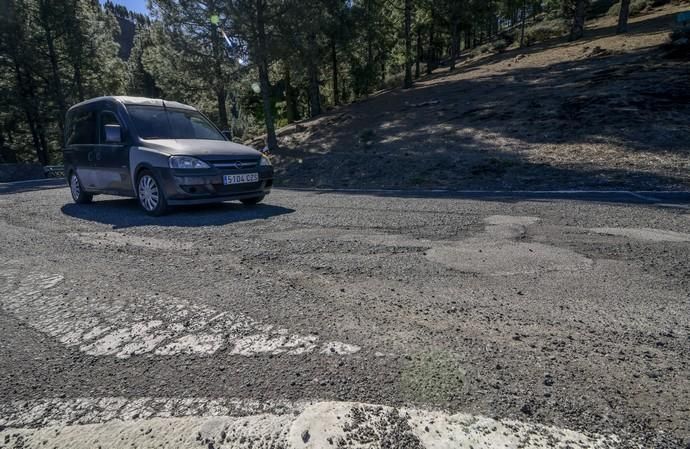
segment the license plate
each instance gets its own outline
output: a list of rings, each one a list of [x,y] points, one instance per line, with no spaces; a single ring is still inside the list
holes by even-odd
[[[258,173],[248,173],[246,174],[224,175],[223,179],[224,181],[224,185],[240,184],[245,183],[253,183],[259,181],[259,177]]]

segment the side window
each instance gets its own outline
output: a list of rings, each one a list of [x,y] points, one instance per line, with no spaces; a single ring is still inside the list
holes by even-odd
[[[103,111],[100,115],[100,143],[102,144],[106,143],[105,132],[105,125],[121,125],[117,117],[113,112],[107,111]]]
[[[97,143],[97,134],[96,113],[91,111],[87,112],[81,111],[83,112],[76,112],[70,122],[68,133],[68,138],[67,145],[93,144]]]
[[[70,112],[67,115],[65,134],[65,145],[69,145],[73,143],[74,139],[75,129],[75,118],[74,114]]]

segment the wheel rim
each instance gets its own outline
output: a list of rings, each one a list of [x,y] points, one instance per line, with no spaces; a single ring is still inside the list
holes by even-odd
[[[145,175],[140,178],[138,191],[139,193],[139,200],[142,206],[148,211],[152,211],[156,209],[160,201],[159,190],[156,181],[149,175]]]
[[[72,196],[74,200],[76,200],[80,197],[81,191],[80,184],[77,175],[73,173],[70,179],[70,187]]]

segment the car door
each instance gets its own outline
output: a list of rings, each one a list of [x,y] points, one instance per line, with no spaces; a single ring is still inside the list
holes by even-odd
[[[98,145],[96,146],[94,158],[94,168],[99,181],[99,190],[113,193],[129,195],[133,193],[128,166],[129,162],[129,147],[123,125],[116,112],[112,110],[105,109],[98,112]],[[105,128],[109,125],[115,125],[120,127],[120,142],[107,142]]]
[[[69,160],[77,174],[81,183],[85,190],[90,191],[94,191],[98,189],[98,181],[94,171],[93,160],[94,162],[94,150],[97,143],[97,116],[95,110],[83,109],[79,109],[73,113],[69,121],[66,145],[66,152]]]

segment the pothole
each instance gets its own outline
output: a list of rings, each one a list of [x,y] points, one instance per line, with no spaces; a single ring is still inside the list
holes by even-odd
[[[511,216],[496,215],[485,218],[487,225],[482,234],[467,240],[435,246],[426,252],[426,259],[459,271],[494,276],[505,276],[556,271],[577,271],[589,268],[593,264],[591,260],[571,250],[539,243],[517,241],[526,235],[528,226],[538,222],[540,218],[527,216]]]
[[[530,274],[553,271],[576,271],[589,268],[593,264],[591,260],[573,251],[539,243],[517,243],[508,241],[495,243],[484,241],[474,241],[455,246],[435,247],[427,251],[426,256],[429,260],[459,271],[495,276],[507,276],[521,274]]]

